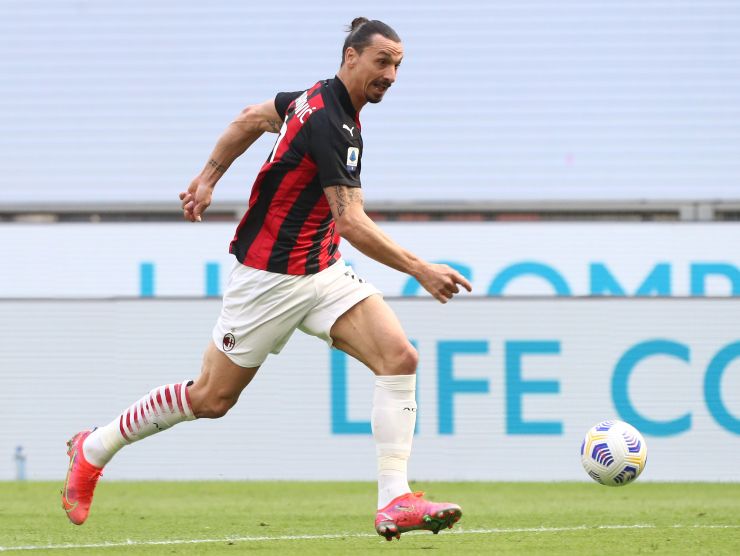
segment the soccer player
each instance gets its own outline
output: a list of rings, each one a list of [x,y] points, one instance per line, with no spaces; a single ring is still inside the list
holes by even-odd
[[[371,421],[378,462],[378,501],[375,528],[387,541],[409,530],[424,529],[437,532],[461,519],[461,508],[455,504],[430,502],[408,488],[407,469],[416,417],[415,393],[417,357],[397,318],[375,287],[359,278],[341,257],[338,248],[341,236],[367,256],[413,277],[440,302],[445,303],[463,287],[471,292],[470,282],[449,266],[425,262],[395,243],[364,212],[360,176],[363,145],[359,113],[366,103],[379,103],[395,81],[404,48],[396,32],[381,21],[356,18],[343,45],[341,66],[335,78],[322,80],[303,91],[277,94],[275,98],[243,110],[220,137],[204,169],[180,195],[185,220],[198,223],[211,202],[214,186],[230,164],[265,132],[279,133],[274,147],[254,182],[247,210],[229,247],[236,258],[224,295],[222,309],[204,356],[201,374],[196,380],[156,387],[105,426],[78,433],[68,442],[69,468],[62,495],[63,506],[72,522],[80,525],[88,518],[93,492],[104,466],[122,447],[191,419],[222,417],[231,408],[269,354],[279,352],[296,328],[322,339],[366,364],[376,375]]]

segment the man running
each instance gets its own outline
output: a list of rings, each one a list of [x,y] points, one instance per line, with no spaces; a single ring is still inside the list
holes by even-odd
[[[276,143],[255,180],[245,214],[229,247],[236,258],[223,299],[223,307],[203,359],[201,374],[196,380],[156,387],[105,426],[78,433],[68,442],[69,468],[62,495],[63,506],[73,524],[82,524],[88,517],[94,490],[103,468],[120,448],[190,419],[222,417],[232,407],[270,353],[279,353],[296,328],[322,339],[367,365],[376,376],[371,422],[378,463],[378,501],[375,527],[388,541],[406,531],[424,529],[436,532],[459,521],[462,512],[457,504],[429,502],[408,487],[407,469],[416,417],[415,387],[418,356],[396,317],[376,288],[358,277],[339,255],[338,247],[341,236],[366,255],[415,279],[442,304],[459,292],[459,285],[470,291],[470,283],[450,266],[427,263],[394,243],[364,212],[360,176],[363,147],[359,112],[366,103],[378,103],[395,80],[403,55],[401,40],[392,28],[380,21],[355,18],[343,45],[341,67],[334,78],[323,80],[303,91],[277,94],[276,98],[245,108],[220,137],[206,166],[180,197],[185,220],[198,223],[209,206],[216,183],[231,164],[265,132],[279,133]]]

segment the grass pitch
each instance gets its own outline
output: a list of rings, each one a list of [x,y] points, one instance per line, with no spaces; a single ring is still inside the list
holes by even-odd
[[[433,550],[435,554],[607,555],[611,554],[740,555],[740,484],[681,484],[637,483],[616,489],[588,483],[430,483],[417,485],[433,499],[455,501],[463,507],[463,518],[454,528],[435,535],[427,532],[402,535],[401,541],[387,542],[373,532],[375,487],[372,483],[270,482],[103,482],[99,485],[90,518],[81,528],[67,522],[58,493],[62,483],[0,483],[0,552],[11,554],[83,554],[106,555],[234,554],[253,551],[263,554],[372,554]]]

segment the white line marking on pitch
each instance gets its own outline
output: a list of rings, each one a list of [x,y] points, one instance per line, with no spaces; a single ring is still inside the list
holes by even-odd
[[[305,535],[263,536],[228,537],[212,539],[180,539],[152,541],[141,541],[129,540],[117,542],[82,544],[39,545],[19,546],[0,546],[0,552],[12,551],[57,550],[74,549],[107,548],[134,546],[184,545],[193,544],[228,543],[303,540],[323,540],[345,538],[380,538],[377,534],[365,533],[345,534]],[[453,535],[482,534],[541,533],[581,531],[586,530],[613,529],[657,529],[664,528],[729,529],[740,528],[740,525],[683,525],[661,526],[649,524],[634,524],[632,525],[615,525],[556,527],[511,528],[469,529],[461,529],[445,532]],[[430,534],[427,532],[420,531],[407,533],[404,535]]]

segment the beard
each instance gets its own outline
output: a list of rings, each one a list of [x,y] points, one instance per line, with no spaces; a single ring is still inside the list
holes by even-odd
[[[390,87],[392,83],[385,80],[377,80],[372,82],[371,82],[369,87],[366,91],[366,100],[370,103],[375,104],[380,102],[383,98],[385,93]],[[382,87],[379,91],[376,87]]]

